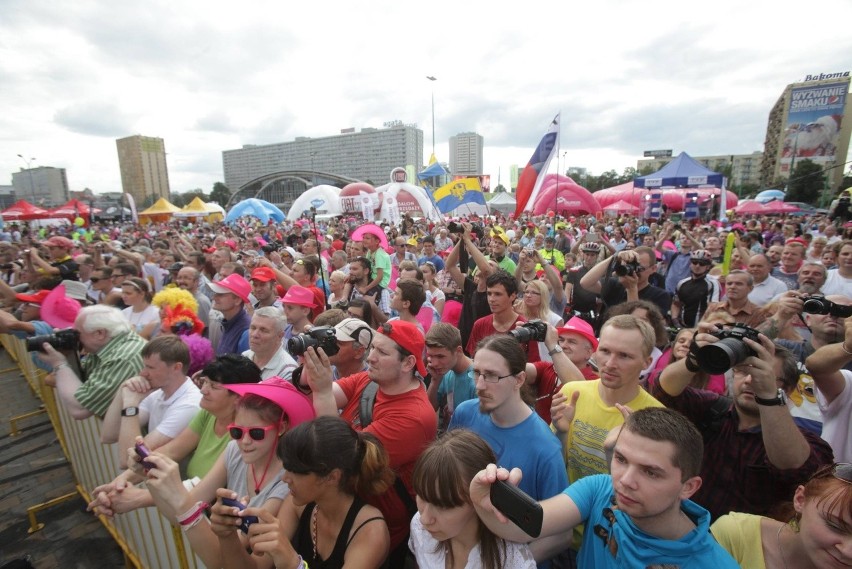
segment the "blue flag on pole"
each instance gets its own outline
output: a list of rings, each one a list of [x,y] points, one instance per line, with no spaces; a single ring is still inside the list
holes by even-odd
[[[440,212],[445,214],[457,208],[461,205],[468,203],[477,203],[486,206],[486,202],[477,177],[469,177],[455,180],[435,190],[432,195],[433,201]]]

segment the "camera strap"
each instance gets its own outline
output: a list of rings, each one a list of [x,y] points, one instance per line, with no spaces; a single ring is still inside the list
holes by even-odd
[[[701,371],[701,370],[698,364],[698,353],[699,347],[696,341],[693,339],[690,345],[689,350],[685,358],[685,364],[688,371],[695,373]]]

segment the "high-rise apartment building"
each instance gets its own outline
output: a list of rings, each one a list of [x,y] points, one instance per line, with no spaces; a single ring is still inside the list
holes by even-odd
[[[47,206],[52,207],[66,203],[69,198],[69,188],[65,169],[45,166],[36,167],[22,170],[12,173],[12,185],[17,199],[23,199],[41,207]]]
[[[849,117],[843,118],[851,112],[849,100],[850,75],[848,71],[841,73],[820,74],[815,76],[808,75],[803,82],[794,83],[787,86],[769,113],[764,149],[764,158],[761,170],[761,181],[764,188],[772,185],[776,179],[788,179],[798,160],[807,159],[821,166],[826,174],[830,193],[836,193],[840,188],[852,131],[852,122]]]
[[[162,197],[168,199],[170,195],[170,190],[164,143],[162,138],[136,135],[116,140],[123,191],[132,195],[137,205],[143,207],[152,203]]]
[[[736,190],[745,186],[757,188],[761,186],[760,175],[763,158],[763,153],[756,151],[750,154],[702,156],[690,156],[696,161],[716,172],[722,172],[726,167],[731,166],[731,174],[728,180],[728,189]],[[637,160],[637,170],[642,171],[649,168],[653,171],[657,171],[675,158],[673,157],[660,157]]]
[[[449,138],[450,171],[453,176],[477,176],[483,173],[483,154],[484,140],[482,136],[473,132],[464,132]]]
[[[223,165],[225,184],[235,193],[245,184],[261,176],[277,172],[298,170],[326,172],[370,182],[376,186],[388,183],[391,170],[396,167],[412,167],[412,171],[419,172],[423,165],[423,132],[414,125],[406,125],[394,120],[382,129],[364,128],[357,132],[352,129],[343,129],[339,135],[316,138],[298,137],[295,141],[262,145],[245,145],[240,149],[223,151]]]

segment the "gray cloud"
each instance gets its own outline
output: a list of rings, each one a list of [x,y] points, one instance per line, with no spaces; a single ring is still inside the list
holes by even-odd
[[[57,111],[54,116],[54,122],[73,132],[89,135],[114,137],[125,136],[133,129],[134,119],[113,104],[105,102],[88,101],[70,105]]]

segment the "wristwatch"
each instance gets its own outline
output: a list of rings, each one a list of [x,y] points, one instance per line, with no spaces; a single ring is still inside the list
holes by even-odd
[[[130,417],[137,416],[139,413],[139,408],[135,406],[134,406],[122,409],[121,414],[122,417]]]
[[[783,390],[780,387],[777,391],[777,394],[775,398],[766,399],[755,396],[754,398],[756,403],[759,405],[768,406],[782,406],[786,405],[786,398]]]
[[[563,349],[560,345],[556,345],[554,348],[548,351],[548,355],[552,357],[555,354],[559,353],[563,353]]]

